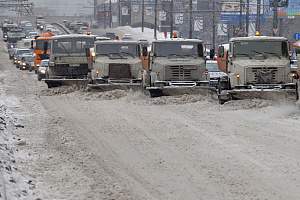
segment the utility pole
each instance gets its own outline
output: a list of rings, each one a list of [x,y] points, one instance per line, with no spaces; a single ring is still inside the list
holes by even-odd
[[[107,14],[106,7],[106,3],[104,3],[104,29],[106,29],[106,20]]]
[[[243,27],[243,23],[242,19],[243,15],[243,0],[240,0],[240,10],[239,17],[240,15],[239,20],[239,33],[242,33]]]
[[[212,0],[213,6],[213,25],[212,29],[213,28],[212,43],[212,48],[215,49],[216,39],[216,22],[215,17],[216,19],[215,12],[215,6],[216,8],[215,4],[215,0]]]
[[[261,0],[257,0],[257,10],[256,25],[256,31],[260,32],[260,21],[261,13],[260,15],[261,7]]]
[[[122,0],[118,0],[118,25],[121,26],[121,2],[120,1]]]
[[[154,37],[156,41],[157,38],[157,15],[158,7],[157,9],[158,4],[158,0],[155,0],[155,17],[154,21],[155,19],[154,26]]]
[[[142,12],[141,10],[142,14],[141,12],[142,16],[142,32],[144,32],[144,19],[145,15],[144,17],[145,13],[145,0],[142,0]]]
[[[249,6],[250,3],[249,0],[247,0],[247,4],[246,7],[247,5],[246,10],[246,36],[250,35],[249,34],[249,12],[250,6],[249,8],[250,4]]]
[[[110,19],[109,17],[110,24],[110,28],[112,28],[112,0],[109,0],[109,9],[110,17],[109,15]]]
[[[97,0],[94,0],[94,19],[96,22],[97,18]]]
[[[273,28],[272,33],[273,31],[273,36],[276,36],[278,31],[278,0],[273,0],[273,7],[274,5],[273,10]]]
[[[174,6],[174,2],[175,1],[171,0],[170,5],[170,38],[173,38],[173,30],[174,32],[173,28],[174,30],[173,24],[173,19],[174,21],[173,17],[174,19],[173,14]]]
[[[192,28],[193,28],[192,24],[193,20],[192,10],[193,12],[192,8],[193,10],[192,0],[189,0],[189,39],[192,39],[193,32]]]

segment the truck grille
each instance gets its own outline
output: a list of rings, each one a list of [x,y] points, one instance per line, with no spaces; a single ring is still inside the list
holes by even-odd
[[[280,83],[284,81],[284,69],[283,67],[281,71],[280,69],[282,68],[272,67],[250,67],[252,68],[247,68],[247,83],[254,84],[273,84]]]
[[[166,80],[192,80],[192,71],[197,69],[197,67],[195,66],[186,66],[181,65],[177,66],[167,66],[165,72]]]
[[[129,64],[109,64],[109,78],[114,79],[130,79],[132,78],[130,66]]]

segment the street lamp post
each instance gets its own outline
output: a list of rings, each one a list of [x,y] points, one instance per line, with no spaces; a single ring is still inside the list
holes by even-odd
[[[155,8],[155,12],[154,23],[154,38],[157,39],[157,15],[158,7],[157,9],[158,4],[158,0],[155,0],[155,6],[154,4]]]
[[[145,15],[144,17],[145,13],[145,0],[142,0],[142,12],[141,10],[142,14],[141,12],[142,16],[142,32],[144,32],[144,19]]]
[[[192,0],[189,0],[189,37],[191,40],[193,33],[192,35],[193,31],[192,28],[193,28],[192,24],[193,20],[192,9],[193,9]]]
[[[174,2],[175,1],[171,0],[170,5],[170,38],[173,38],[173,28],[174,30],[173,24],[173,19],[174,21],[173,17],[174,19],[173,14],[174,6]]]

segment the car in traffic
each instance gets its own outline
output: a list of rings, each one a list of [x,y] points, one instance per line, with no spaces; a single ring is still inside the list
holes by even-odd
[[[19,66],[21,62],[21,59],[22,55],[27,54],[31,54],[32,52],[32,50],[30,49],[17,49],[15,50],[14,59],[14,64],[16,64],[16,67],[20,67]]]
[[[29,38],[36,38],[34,37],[38,36],[38,32],[34,31],[30,32],[27,34],[28,39]]]
[[[49,59],[44,59],[46,60],[42,60],[41,63],[40,67],[38,68],[37,75],[38,81],[40,81],[45,78],[46,78],[46,74],[49,64]]]
[[[32,68],[32,63],[34,59],[34,55],[31,53],[27,53],[29,54],[24,54],[22,55],[20,60],[21,62],[19,64],[19,69],[22,70],[31,70]]]
[[[227,81],[228,77],[227,74],[219,70],[218,64],[216,60],[206,60],[206,66],[207,74],[209,77],[209,85],[217,88],[219,84],[219,81]]]

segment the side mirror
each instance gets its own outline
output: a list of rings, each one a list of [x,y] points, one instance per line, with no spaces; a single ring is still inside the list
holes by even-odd
[[[147,46],[143,46],[142,49],[142,54],[144,57],[148,56],[148,51]]]
[[[149,58],[148,59],[149,63],[148,62],[149,68],[150,69],[151,69],[151,65],[150,64],[153,63],[153,59],[154,55],[153,52],[151,52],[147,55],[150,55],[148,56]]]
[[[91,55],[90,49],[88,48],[85,49],[86,55],[86,57],[90,57]]]
[[[54,67],[55,65],[55,63],[53,62],[49,62],[49,66]]]
[[[223,59],[225,52],[224,46],[220,46],[218,50],[218,57],[222,57]]]
[[[213,60],[215,55],[215,51],[216,50],[212,49],[210,51],[210,59]]]

